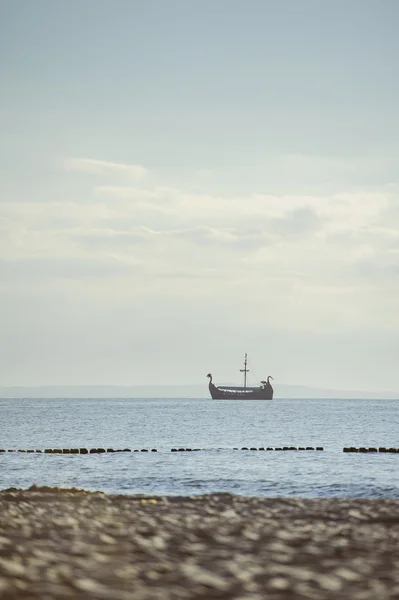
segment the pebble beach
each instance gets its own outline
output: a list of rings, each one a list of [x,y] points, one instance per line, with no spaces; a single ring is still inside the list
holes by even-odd
[[[287,599],[326,599],[381,600],[399,597],[399,501],[390,499],[313,499],[244,497],[217,493],[204,496],[178,497],[109,495],[99,492],[33,486],[27,490],[11,488],[0,492],[0,598],[8,600],[94,599],[103,600],[127,600],[234,599],[238,600]]]

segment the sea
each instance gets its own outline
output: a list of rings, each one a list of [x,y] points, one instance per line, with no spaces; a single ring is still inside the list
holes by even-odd
[[[343,447],[399,447],[399,400],[327,399],[276,399],[272,401],[214,401],[210,399],[66,399],[0,399],[0,448],[6,450],[93,448],[129,449],[133,451],[95,454],[57,454],[10,452],[0,452],[0,488],[27,488],[33,485],[83,488],[117,494],[171,495],[188,496],[220,492],[259,497],[310,497],[399,498],[399,453],[344,453]],[[266,451],[249,448],[323,447],[323,451]]]

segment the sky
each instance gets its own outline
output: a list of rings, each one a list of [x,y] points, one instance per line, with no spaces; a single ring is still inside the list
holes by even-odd
[[[248,353],[251,386],[270,374],[280,383],[342,389],[399,390],[399,35],[399,3],[395,0],[133,0],[0,0],[0,385],[177,384],[201,383],[210,370],[216,382],[240,382],[244,352]]]

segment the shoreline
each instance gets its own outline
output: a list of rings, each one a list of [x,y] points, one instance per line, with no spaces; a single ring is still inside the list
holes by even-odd
[[[33,486],[28,489],[11,488],[0,491],[0,598],[13,600],[66,599],[138,600],[223,599],[259,600],[268,599],[310,599],[319,600],[337,598],[381,600],[399,597],[399,499],[313,498],[266,498],[238,496],[226,493],[216,493],[198,496],[109,495],[103,492]]]

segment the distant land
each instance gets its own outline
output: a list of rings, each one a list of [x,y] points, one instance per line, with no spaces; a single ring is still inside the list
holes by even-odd
[[[182,385],[139,385],[135,386],[101,385],[89,385],[85,386],[73,385],[24,386],[0,386],[0,398],[20,398],[199,398],[210,398],[206,384]],[[363,391],[325,389],[285,384],[275,384],[275,399],[320,399],[324,398],[337,399],[399,399],[399,393],[390,391],[367,392]]]

